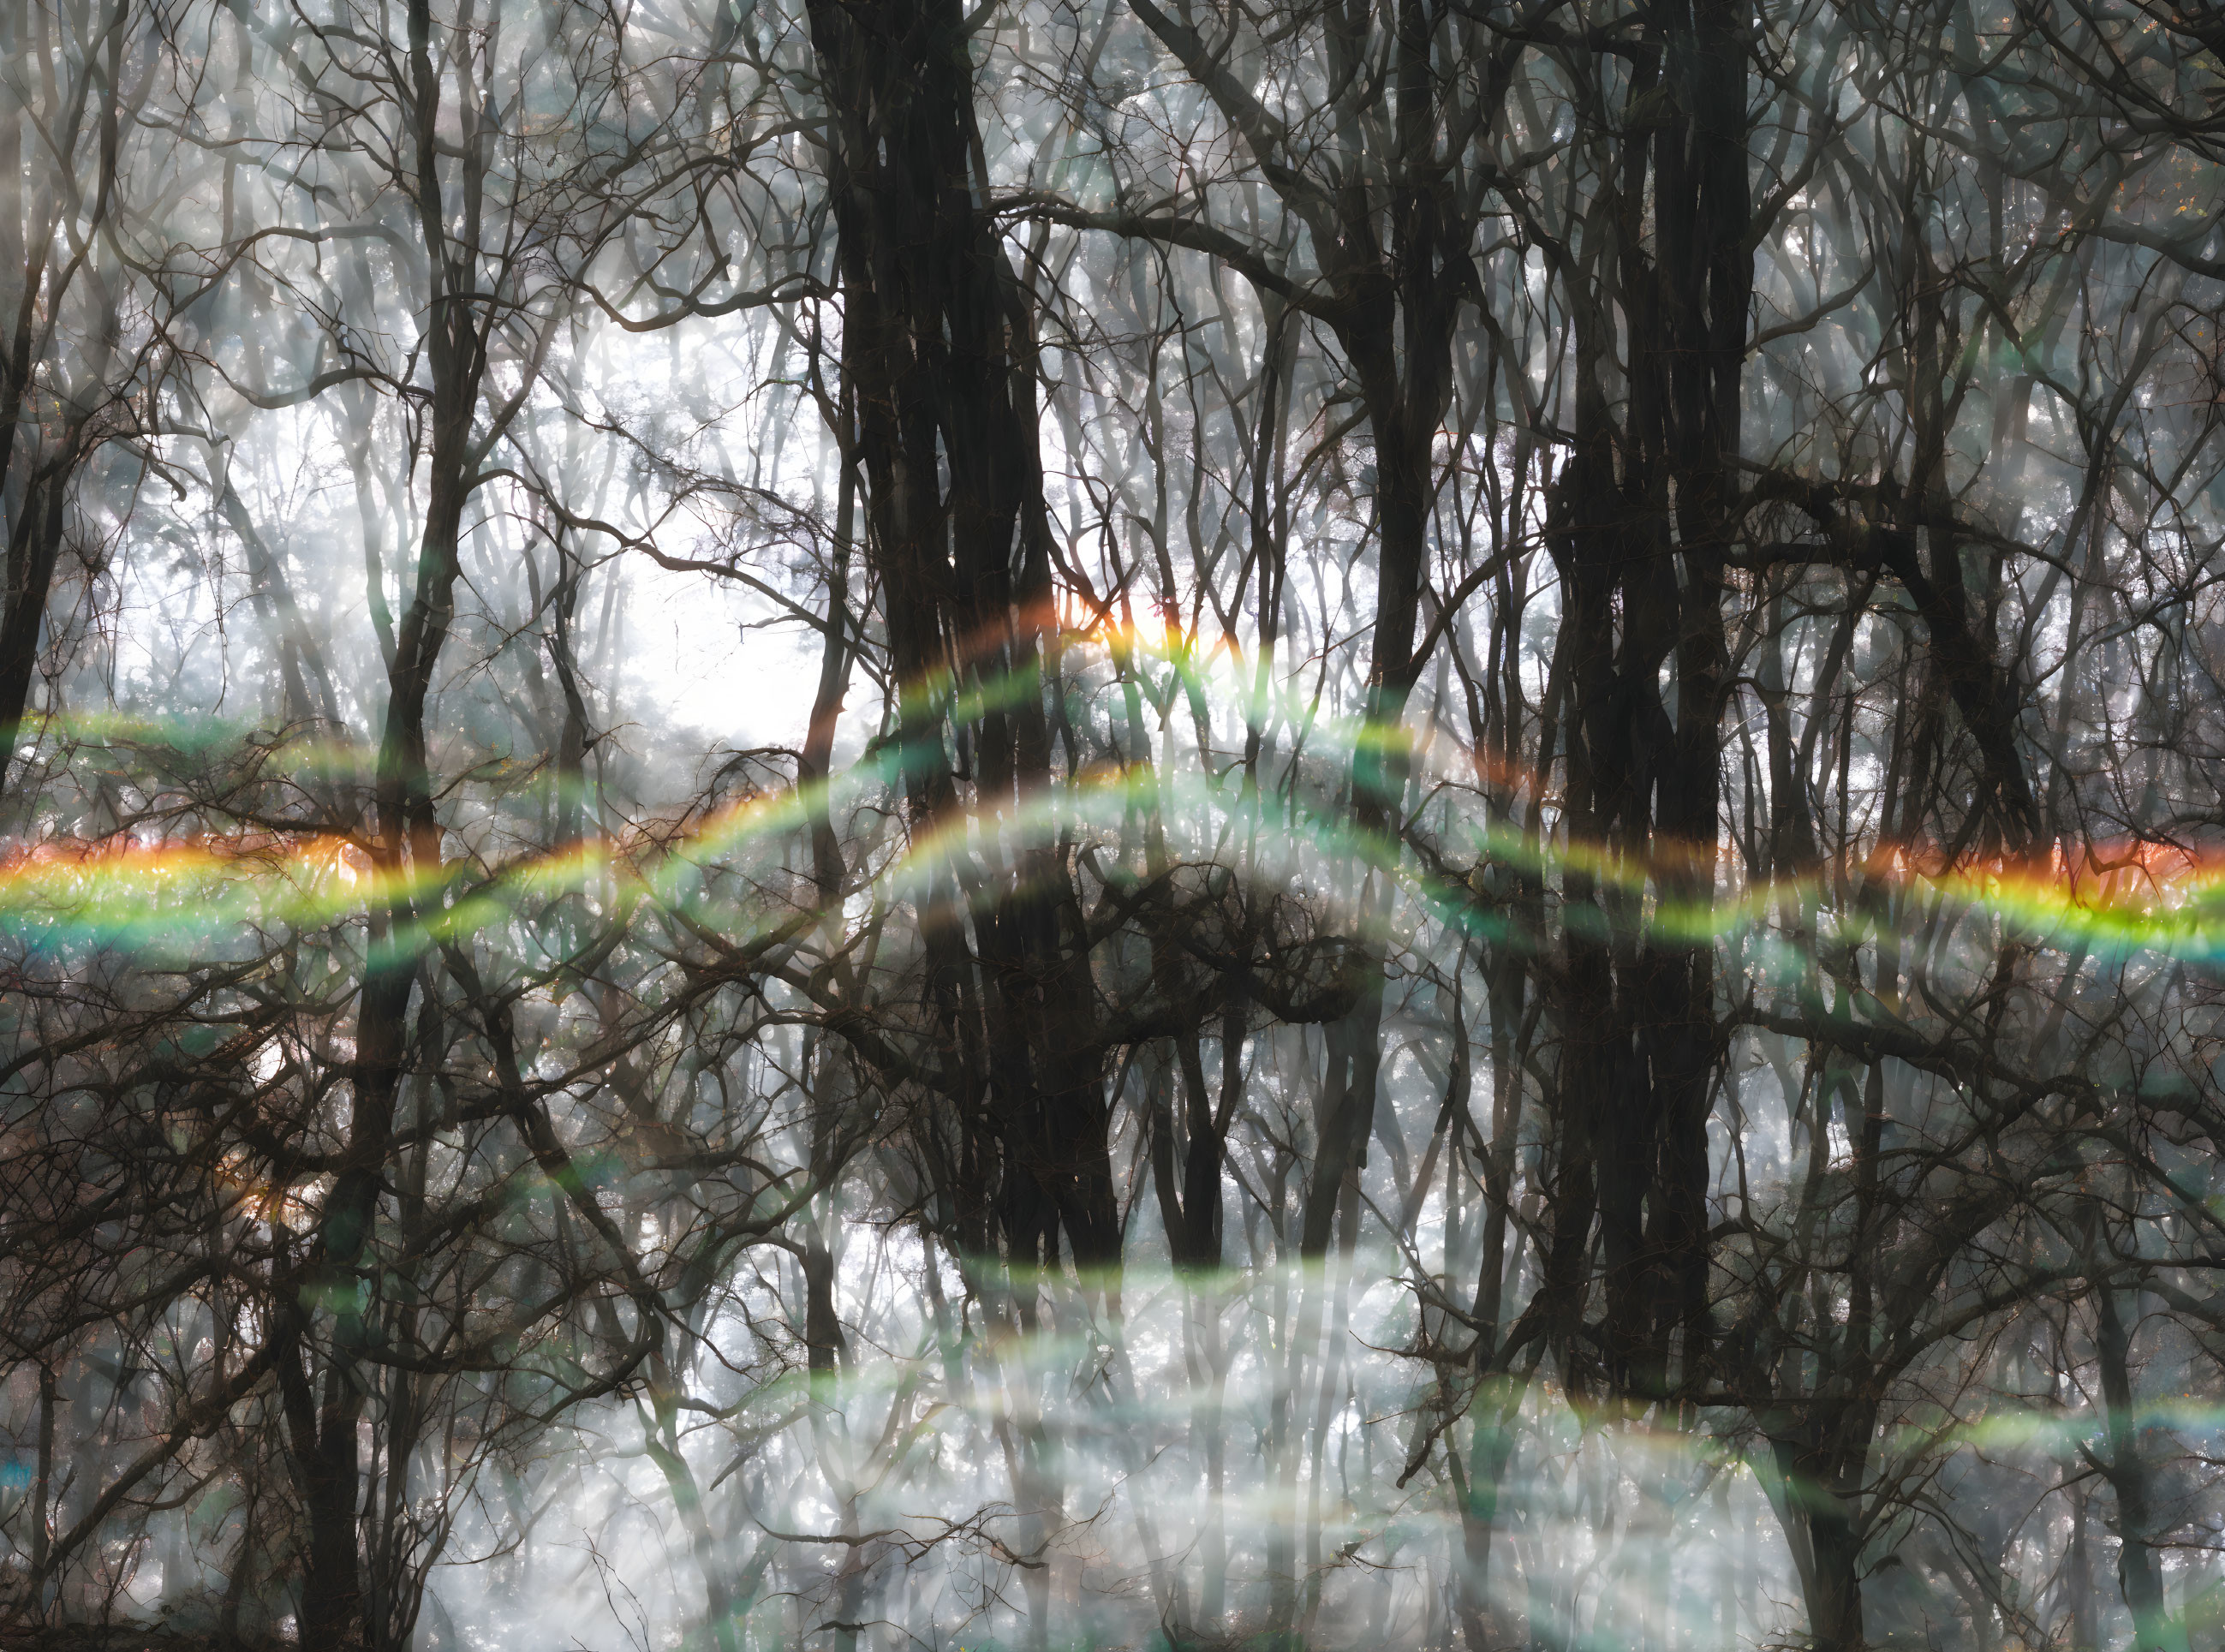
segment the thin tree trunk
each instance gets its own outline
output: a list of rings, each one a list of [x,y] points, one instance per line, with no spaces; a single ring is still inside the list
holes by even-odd
[[[2104,1471],[2117,1501],[2120,1543],[2119,1579],[2124,1598],[2134,1621],[2133,1652],[2188,1652],[2186,1626],[2171,1618],[2155,1548],[2158,1528],[2152,1477],[2140,1448],[2130,1371],[2130,1336],[2117,1307],[2114,1288],[2105,1283],[2095,1292],[2098,1328],[2095,1347],[2106,1407],[2109,1457]]]
[[[59,1399],[58,1385],[51,1358],[39,1361],[37,1459],[30,1512],[30,1554],[33,1596],[29,1605],[35,1616],[43,1620],[53,1511],[56,1413]]]

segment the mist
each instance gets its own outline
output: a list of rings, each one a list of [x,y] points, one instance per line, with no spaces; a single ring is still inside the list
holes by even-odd
[[[0,1641],[29,1648],[891,1652],[1012,1649],[2196,1652],[2225,1643],[2225,22],[2158,0],[656,0],[6,1],[0,17]]]

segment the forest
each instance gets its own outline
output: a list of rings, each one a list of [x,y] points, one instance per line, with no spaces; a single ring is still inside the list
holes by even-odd
[[[2181,0],[0,0],[0,1646],[380,1652],[1208,1652],[2218,1651],[2225,1604],[2225,10]]]

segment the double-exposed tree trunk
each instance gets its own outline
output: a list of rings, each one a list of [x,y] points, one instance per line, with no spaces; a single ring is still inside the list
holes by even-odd
[[[2106,1409],[2107,1457],[2095,1459],[2115,1498],[2120,1544],[2118,1570],[2122,1595],[2133,1619],[2133,1652],[2188,1652],[2189,1636],[2184,1623],[2173,1619],[2166,1606],[2156,1542],[2161,1532],[2153,1475],[2143,1454],[2131,1372],[2131,1336],[2117,1302],[2115,1288],[2105,1282],[2095,1290],[2097,1334],[2095,1345]]]
[[[10,8],[0,22],[0,55],[9,60],[0,87],[0,176],[10,180],[0,198],[0,497],[6,544],[0,572],[0,780],[14,769],[79,475],[105,443],[138,432],[143,409],[131,398],[144,360],[120,346],[117,272],[111,269],[120,134],[128,95],[120,82],[133,9],[124,0],[111,0],[96,11],[63,12],[33,7]],[[27,158],[22,145],[26,116],[35,114],[40,150]]]
[[[1875,1402],[1818,1396],[1802,1417],[1765,1416],[1772,1459],[1763,1469],[1764,1480],[1793,1552],[1795,1569],[1805,1601],[1811,1643],[1817,1652],[1863,1652],[1866,1643],[1862,1595],[1862,1554],[1867,1530],[1862,1497],[1877,1410]]]
[[[948,743],[954,737],[995,865],[977,869],[955,832],[939,858],[922,920],[931,1006],[944,1046],[941,1084],[957,1118],[958,1149],[951,1168],[954,1243],[976,1259],[1001,1251],[1029,1314],[1036,1275],[1067,1255],[1086,1274],[1117,1271],[1120,1249],[1106,1140],[1104,1043],[1093,1023],[1082,929],[1060,841],[1004,840],[998,826],[1044,793],[1051,748],[1040,684],[1044,628],[1053,625],[1028,301],[982,200],[966,17],[955,0],[815,0],[808,10],[829,119],[828,168],[844,310],[844,362],[893,666],[903,693],[899,725],[904,792],[915,832],[923,839],[955,826],[961,802]],[[953,689],[977,691],[971,718],[952,727]],[[973,947],[967,947],[960,885],[973,905]]]
[[[486,359],[487,312],[481,307],[477,248],[484,198],[484,153],[472,115],[464,115],[457,219],[449,218],[440,130],[443,92],[435,69],[430,0],[413,0],[408,10],[409,123],[419,222],[429,274],[427,350],[431,380],[427,450],[428,491],[412,597],[396,634],[375,781],[373,861],[384,876],[381,901],[371,915],[371,957],[358,1002],[352,1104],[345,1154],[313,1237],[314,1306],[332,1317],[313,1425],[305,1415],[294,1431],[311,1538],[301,1599],[304,1643],[337,1647],[352,1643],[365,1630],[356,1512],[362,1496],[358,1430],[373,1381],[364,1348],[372,1281],[368,1266],[409,1049],[411,991],[429,965],[422,923],[441,903],[441,830],[434,814],[426,716],[437,666],[453,623],[464,509],[477,483],[473,426]]]
[[[1701,913],[1714,901],[1727,654],[1722,617],[1726,559],[1739,534],[1740,404],[1753,278],[1746,69],[1748,8],[1724,0],[1649,16],[1633,60],[1626,106],[1637,112],[1614,156],[1613,238],[1551,250],[1583,298],[1577,306],[1575,440],[1549,494],[1546,540],[1562,578],[1562,619],[1553,677],[1565,687],[1566,803],[1572,840],[1593,844],[1651,880],[1664,910]],[[1556,1008],[1562,1042],[1555,1092],[1550,1248],[1522,1335],[1542,1334],[1582,1365],[1573,1340],[1585,1315],[1594,1221],[1603,1265],[1600,1377],[1607,1389],[1645,1402],[1698,1384],[1708,1367],[1707,1123],[1720,1056],[1713,947],[1637,924],[1633,894],[1571,866]],[[1612,263],[1620,314],[1570,260]],[[1604,387],[1619,365],[1628,391],[1611,402]]]

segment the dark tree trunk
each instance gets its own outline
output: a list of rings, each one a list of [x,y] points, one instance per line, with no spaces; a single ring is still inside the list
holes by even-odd
[[[1862,1652],[1866,1645],[1861,1565],[1866,1535],[1860,1497],[1875,1422],[1875,1407],[1867,1403],[1816,1400],[1808,1408],[1809,1415],[1783,1427],[1765,1418],[1781,1495],[1779,1515],[1797,1552],[1806,1550],[1801,1578],[1815,1652]]]
[[[2095,1294],[2097,1313],[2096,1353],[2106,1408],[2109,1458],[2103,1469],[2118,1505],[2119,1577],[2124,1600],[2134,1620],[2133,1652],[2186,1652],[2189,1639],[2184,1626],[2172,1620],[2167,1610],[2155,1546],[2161,1529],[2155,1504],[2153,1479],[2140,1447],[2130,1370],[2131,1337],[2117,1306],[2114,1289],[2105,1283]]]
[[[1745,64],[1751,7],[1742,0],[1715,0],[1649,20],[1632,66],[1627,105],[1656,110],[1627,135],[1618,178],[1620,320],[1599,301],[1578,308],[1575,440],[1549,493],[1547,543],[1563,579],[1562,631],[1554,670],[1567,695],[1565,803],[1569,840],[1647,870],[1664,908],[1702,910],[1714,899],[1713,851],[1721,828],[1721,723],[1730,667],[1721,616],[1727,555],[1737,535],[1740,389],[1752,287]],[[1522,1334],[1549,1335],[1581,1384],[1587,1358],[1572,1340],[1582,1320],[1594,1220],[1603,1263],[1599,1374],[1608,1389],[1643,1403],[1699,1386],[1708,1368],[1707,1123],[1718,1060],[1713,947],[1636,927],[1637,897],[1572,867],[1566,878],[1565,963],[1555,997],[1562,1043],[1553,1100],[1550,1234],[1543,1280]],[[1627,399],[1611,407],[1600,384],[1620,343],[1627,358]],[[1673,699],[1663,695],[1663,668],[1672,668]]]
[[[441,86],[434,66],[429,0],[410,0],[408,20],[418,215],[433,275],[427,352],[431,369],[428,496],[413,598],[396,633],[376,780],[376,863],[391,881],[371,921],[375,957],[360,991],[350,1136],[314,1238],[314,1301],[333,1317],[312,1440],[296,1440],[312,1534],[301,1601],[304,1644],[338,1647],[355,1643],[365,1629],[356,1511],[362,1485],[358,1438],[372,1374],[361,1360],[372,1278],[367,1262],[393,1134],[395,1110],[408,1052],[408,1011],[425,943],[415,932],[422,906],[441,902],[441,839],[433,805],[425,716],[436,666],[452,623],[463,510],[473,489],[472,423],[485,362],[483,312],[475,306],[480,151],[468,116],[461,150],[466,173],[460,233],[453,237],[444,206],[438,128]]]
[[[1037,680],[1051,600],[1028,304],[977,193],[973,84],[965,16],[956,0],[813,0],[807,9],[830,116],[829,174],[845,305],[845,364],[858,417],[856,440],[895,668],[904,691],[899,716],[905,795],[916,832],[931,833],[960,807],[947,749],[948,685],[981,688],[981,710],[959,734],[984,812],[1005,813],[1048,782],[1051,744]],[[960,1153],[952,1177],[960,1250],[979,1257],[1001,1245],[1027,1313],[1035,1272],[1057,1265],[1062,1235],[1077,1268],[1116,1274],[1121,1250],[1107,1142],[1104,1046],[1095,1027],[1078,907],[1059,847],[1021,845],[973,896],[975,947],[969,957],[953,877],[941,868],[922,921],[931,1000],[948,1050],[943,1082],[957,1116]]]
[[[15,765],[21,723],[29,705],[30,684],[36,669],[48,601],[63,537],[69,470],[57,464],[44,465],[30,484],[22,512],[10,536],[6,556],[6,588],[0,606],[0,776]]]
[[[93,427],[105,420],[117,434],[136,423],[119,386],[110,383],[117,344],[116,295],[98,263],[116,195],[120,67],[126,34],[124,0],[111,0],[96,15],[76,14],[84,53],[40,128],[65,168],[73,168],[88,125],[94,134],[96,173],[92,180],[42,178],[33,199],[24,199],[21,115],[12,107],[0,127],[0,162],[10,180],[7,210],[0,214],[0,296],[5,356],[0,356],[0,497],[19,502],[7,533],[3,590],[0,590],[0,781],[14,766],[75,477],[102,438]],[[91,286],[92,318],[73,371],[39,383],[56,316],[79,282]],[[51,255],[64,212],[87,218],[71,231],[81,250],[56,263]],[[0,49],[22,50],[24,13],[13,11],[0,27]]]

